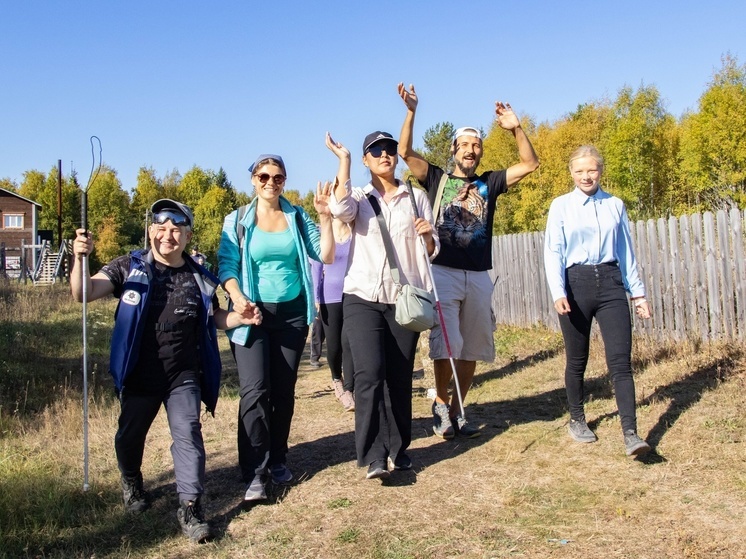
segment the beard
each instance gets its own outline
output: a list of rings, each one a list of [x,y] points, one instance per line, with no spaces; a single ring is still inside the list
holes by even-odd
[[[456,160],[455,162],[456,166],[462,174],[466,176],[470,176],[474,175],[479,162],[478,158],[475,158],[471,160]]]

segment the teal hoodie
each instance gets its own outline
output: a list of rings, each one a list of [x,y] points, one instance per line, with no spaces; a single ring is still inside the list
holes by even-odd
[[[256,197],[248,206],[241,220],[245,230],[243,246],[239,247],[237,228],[238,210],[233,211],[225,218],[218,253],[218,275],[222,284],[233,277],[237,280],[244,296],[252,302],[256,301],[256,286],[252,284],[251,262],[248,252],[248,242],[255,227]],[[302,272],[303,291],[305,295],[307,306],[307,323],[312,324],[316,312],[313,291],[313,283],[309,258],[320,261],[320,234],[316,225],[302,207],[292,205],[286,198],[280,196],[280,206],[285,215],[299,255]],[[232,342],[244,346],[249,336],[250,326],[243,325],[226,332]]]

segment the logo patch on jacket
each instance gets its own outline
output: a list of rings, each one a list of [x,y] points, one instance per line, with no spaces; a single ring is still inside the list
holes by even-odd
[[[123,293],[121,298],[121,302],[130,305],[135,306],[139,304],[141,299],[141,295],[136,291],[132,290],[128,290]]]

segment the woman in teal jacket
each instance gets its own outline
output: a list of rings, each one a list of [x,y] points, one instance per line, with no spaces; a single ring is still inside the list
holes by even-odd
[[[240,381],[240,402],[238,424],[238,446],[239,464],[246,484],[245,501],[266,500],[266,483],[270,477],[276,484],[289,484],[294,477],[286,466],[287,444],[294,407],[294,392],[300,360],[315,311],[311,273],[308,257],[330,264],[334,259],[334,242],[330,214],[327,204],[331,184],[319,185],[313,203],[320,217],[319,231],[303,209],[290,203],[282,194],[287,175],[284,162],[279,155],[259,155],[249,169],[257,195],[248,206],[232,212],[225,218],[218,255],[220,280],[230,298],[232,309],[246,316],[253,314],[258,307],[263,321],[257,326],[236,328],[228,331]]]

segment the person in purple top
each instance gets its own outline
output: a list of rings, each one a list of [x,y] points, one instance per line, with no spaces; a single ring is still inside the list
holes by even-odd
[[[316,261],[312,262],[312,272],[315,289],[315,296],[318,307],[318,317],[322,325],[327,346],[327,359],[331,372],[335,395],[346,411],[354,411],[355,407],[353,392],[354,381],[351,361],[349,357],[349,349],[345,352],[346,341],[343,337],[343,327],[342,297],[344,278],[346,273],[351,241],[351,231],[349,225],[334,218],[332,225],[335,241],[335,258],[333,264],[323,264]]]

